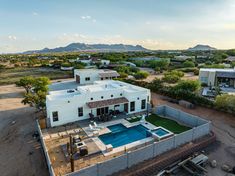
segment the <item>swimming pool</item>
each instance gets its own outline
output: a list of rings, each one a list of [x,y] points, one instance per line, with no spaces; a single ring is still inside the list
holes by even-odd
[[[126,127],[122,124],[118,124],[110,126],[106,127],[112,132],[106,134],[100,135],[99,138],[105,145],[111,144],[113,147],[114,148],[122,146],[139,140],[149,137],[150,135],[147,128],[146,128],[142,125],[138,125],[128,128]]]
[[[172,133],[172,132],[162,127],[157,127],[156,129],[152,130],[151,129],[152,136],[153,138],[157,138],[159,140],[169,137],[175,134]]]

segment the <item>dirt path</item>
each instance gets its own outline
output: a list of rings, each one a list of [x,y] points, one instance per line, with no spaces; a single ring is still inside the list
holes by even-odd
[[[152,98],[154,105],[159,105],[166,104],[172,107],[174,107],[180,109],[184,111],[201,117],[211,121],[212,123],[212,129],[215,133],[217,138],[217,142],[212,146],[208,147],[206,150],[209,154],[210,161],[214,159],[217,160],[218,166],[217,168],[213,169],[209,167],[208,168],[209,173],[207,174],[210,176],[219,176],[227,174],[220,169],[220,168],[222,164],[226,163],[235,166],[235,116],[229,114],[206,108],[201,107],[197,107],[194,109],[189,109],[182,107],[177,104],[171,103],[165,100],[163,96],[153,93],[152,94]]]
[[[35,125],[35,120],[36,116],[35,113],[35,109],[25,106],[21,103],[23,90],[12,85],[8,85],[6,86],[0,86],[0,170],[1,176],[30,176],[37,175],[44,176],[48,175],[42,152],[40,147],[40,143],[32,137],[33,132],[36,130]]]

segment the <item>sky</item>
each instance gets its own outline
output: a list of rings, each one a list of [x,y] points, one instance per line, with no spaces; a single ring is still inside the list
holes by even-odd
[[[119,43],[136,45],[138,44],[150,49],[158,50],[159,49],[186,49],[197,44],[206,44],[219,49],[228,49],[235,48],[235,0],[0,0],[0,53],[6,53],[19,52],[29,50],[42,49],[46,47],[51,48],[61,46],[65,46],[73,42],[79,42],[91,44],[98,43],[113,44]]]

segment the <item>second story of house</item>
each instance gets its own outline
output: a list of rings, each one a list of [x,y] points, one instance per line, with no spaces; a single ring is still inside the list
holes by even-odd
[[[80,84],[84,85],[87,84],[91,84],[95,82],[95,81],[104,80],[111,80],[120,76],[117,72],[113,70],[103,69],[77,69],[75,70],[74,71],[74,78],[75,78],[77,83]]]

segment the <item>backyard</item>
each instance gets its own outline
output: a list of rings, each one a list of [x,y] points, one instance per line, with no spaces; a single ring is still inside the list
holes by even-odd
[[[173,120],[165,118],[162,117],[154,114],[153,114],[146,118],[147,119],[145,120],[149,122],[156,126],[160,126],[165,128],[174,133],[177,134],[184,132],[190,129],[191,129],[191,128],[180,124]]]

